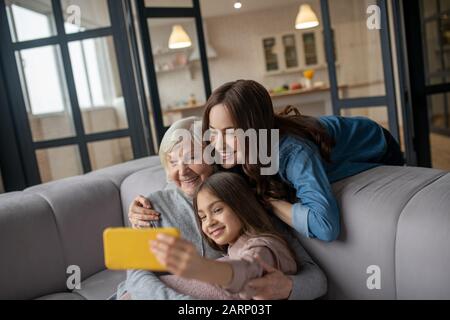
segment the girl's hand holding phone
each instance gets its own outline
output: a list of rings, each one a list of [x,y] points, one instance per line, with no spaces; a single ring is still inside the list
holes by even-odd
[[[162,265],[166,266],[167,270],[168,271],[173,274],[184,278],[199,279],[204,272],[208,272],[208,261],[199,255],[194,245],[188,241],[163,234],[159,234],[156,240],[151,242],[150,247],[156,257]]]

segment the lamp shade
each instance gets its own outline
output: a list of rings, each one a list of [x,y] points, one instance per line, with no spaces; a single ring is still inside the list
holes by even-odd
[[[310,5],[306,4],[302,4],[300,7],[299,12],[296,19],[295,26],[296,29],[307,29],[311,28],[316,27],[320,24],[317,17],[315,13],[312,9]]]
[[[178,49],[190,47],[192,46],[192,44],[191,40],[186,32],[181,25],[174,25],[173,28],[171,35],[169,39],[169,48],[172,49]]]

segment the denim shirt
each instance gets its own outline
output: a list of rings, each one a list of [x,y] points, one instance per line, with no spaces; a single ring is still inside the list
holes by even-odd
[[[319,118],[320,123],[324,126],[330,135],[335,139],[336,143],[331,152],[331,164],[323,161],[316,145],[311,142],[301,138],[287,135],[281,138],[279,151],[280,161],[279,174],[283,181],[295,189],[298,202],[292,206],[292,219],[295,230],[305,237],[316,238],[326,241],[336,240],[340,232],[339,211],[337,202],[332,192],[331,183],[359,173],[380,165],[379,161],[386,151],[387,146],[382,129],[378,124],[368,118],[358,117],[348,118],[337,116],[325,116]]]

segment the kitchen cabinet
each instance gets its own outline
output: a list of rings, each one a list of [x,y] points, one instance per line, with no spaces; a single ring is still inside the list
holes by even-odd
[[[295,31],[272,35],[268,35],[261,38],[264,73],[267,75],[274,75],[293,72],[300,72],[309,69],[315,69],[326,68],[326,63],[322,30],[319,29],[315,30],[311,30]]]

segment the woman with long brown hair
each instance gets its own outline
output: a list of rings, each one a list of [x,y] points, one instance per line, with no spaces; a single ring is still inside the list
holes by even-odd
[[[278,217],[302,235],[327,241],[336,240],[340,232],[339,209],[331,188],[331,183],[383,164],[394,165],[404,165],[399,146],[388,132],[372,120],[361,117],[348,118],[337,116],[326,116],[315,118],[301,115],[292,108],[287,108],[283,114],[275,115],[271,98],[267,90],[259,83],[249,80],[237,80],[223,85],[214,92],[207,102],[203,122],[204,133],[209,133],[209,139],[223,168],[243,174],[254,187],[261,201],[271,208]],[[250,161],[248,141],[240,142],[234,134],[238,129],[245,131],[249,129],[264,130],[278,129],[280,134],[279,149],[279,170],[277,175],[261,175],[261,169],[265,166],[258,160],[256,164]],[[266,146],[271,146],[270,135],[266,135]],[[261,147],[261,140],[256,145]]]

